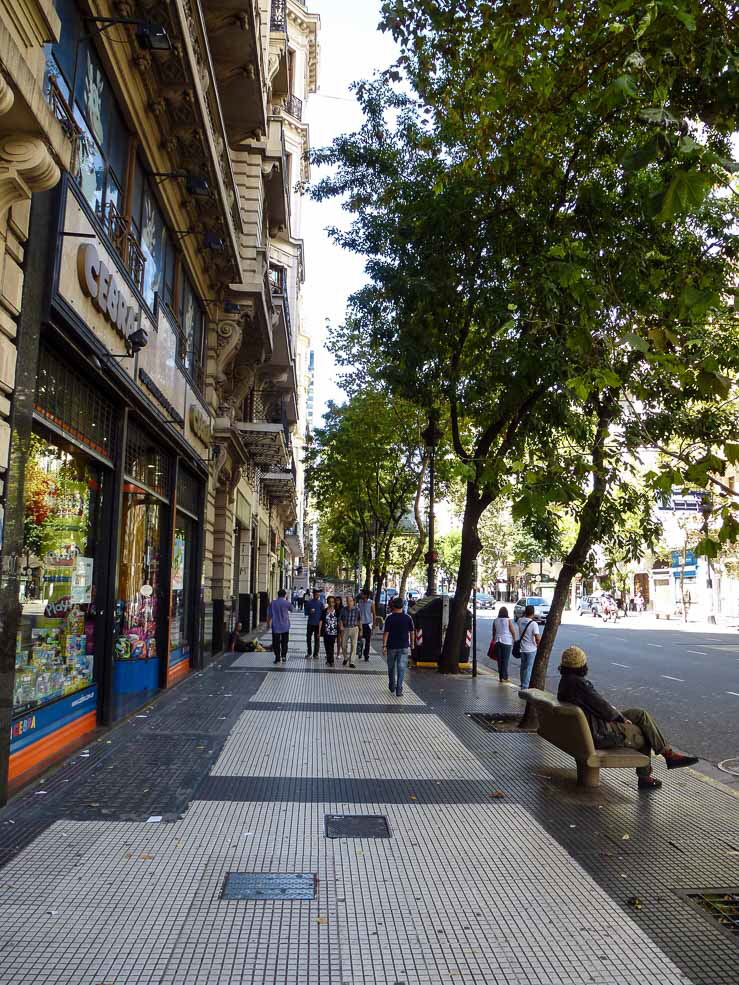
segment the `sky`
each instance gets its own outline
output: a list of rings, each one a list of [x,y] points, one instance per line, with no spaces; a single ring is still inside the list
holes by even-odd
[[[391,37],[376,30],[380,17],[380,0],[306,0],[307,9],[321,16],[318,92],[309,98],[304,118],[309,123],[311,147],[315,148],[327,145],[339,134],[356,130],[361,124],[362,116],[349,86],[356,80],[371,77],[375,71],[386,68],[396,57],[397,51]],[[302,299],[302,315],[305,330],[311,335],[316,356],[314,425],[320,425],[327,401],[343,399],[336,382],[336,371],[332,357],[325,347],[326,321],[335,326],[343,323],[347,298],[364,283],[364,259],[340,248],[329,239],[326,226],[348,226],[349,215],[342,210],[339,201],[315,203],[306,198],[303,204],[303,235],[305,243],[306,275]],[[311,173],[312,182],[321,175],[314,166]]]

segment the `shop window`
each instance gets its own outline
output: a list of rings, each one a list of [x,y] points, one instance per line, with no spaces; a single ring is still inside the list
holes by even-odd
[[[170,463],[168,456],[136,422],[129,420],[126,446],[120,545],[115,611],[114,658],[119,662],[150,661],[151,673],[124,675],[116,672],[115,688],[119,695],[154,690],[158,685],[157,640],[161,638],[161,621],[165,614],[160,601],[164,592],[162,558],[163,543],[168,507],[163,498],[168,498]]]
[[[116,597],[114,655],[116,660],[154,660],[157,656],[157,643],[159,611],[159,595],[161,591],[161,548],[164,505],[145,489],[127,480],[124,485],[118,582]]]
[[[195,520],[178,510],[176,516],[175,532],[172,565],[171,590],[170,653],[170,664],[175,664],[189,657],[194,643],[195,602],[193,596],[193,569],[197,540],[197,528]]]
[[[103,541],[101,529],[101,500],[104,482],[103,470],[89,460],[84,453],[64,439],[33,433],[26,470],[24,496],[24,545],[20,565],[20,625],[16,640],[14,713],[18,714],[84,689],[93,683],[96,650],[95,589],[100,545]]]

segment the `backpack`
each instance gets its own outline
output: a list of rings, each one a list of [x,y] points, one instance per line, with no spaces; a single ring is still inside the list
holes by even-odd
[[[535,620],[529,620],[524,628],[519,635],[518,639],[514,641],[512,649],[512,656],[517,659],[521,659],[521,645],[522,639],[528,628]]]

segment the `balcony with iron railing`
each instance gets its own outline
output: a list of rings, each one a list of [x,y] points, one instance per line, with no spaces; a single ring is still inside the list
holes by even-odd
[[[130,221],[122,214],[118,210],[114,202],[109,201],[102,212],[96,211],[97,216],[138,290],[143,292],[146,259],[136,238],[132,232]]]
[[[286,112],[298,121],[302,121],[302,112],[303,104],[301,99],[295,95],[291,93],[286,98],[284,106]]]
[[[287,0],[272,0],[271,10],[270,27],[271,31],[277,32],[282,31],[287,31]]]
[[[261,468],[287,465],[291,456],[291,436],[284,398],[278,391],[267,389],[253,389],[247,397],[242,408],[242,420],[237,422],[236,426],[253,459]]]
[[[286,268],[270,262],[269,269],[269,278],[270,290],[273,303],[281,314],[284,327],[284,338],[275,338],[275,353],[278,364],[287,365],[291,364],[293,356],[293,347],[287,277],[287,272]]]

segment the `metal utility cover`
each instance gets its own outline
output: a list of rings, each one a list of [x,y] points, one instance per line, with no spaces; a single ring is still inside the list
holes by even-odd
[[[739,937],[739,888],[734,886],[729,888],[710,888],[679,890],[677,894],[688,901],[703,917],[707,918],[735,940]]]
[[[221,898],[225,900],[311,900],[316,898],[316,876],[312,874],[249,873],[229,872],[226,877]]]
[[[327,838],[390,838],[391,834],[387,817],[380,815],[325,815],[326,834]]]

